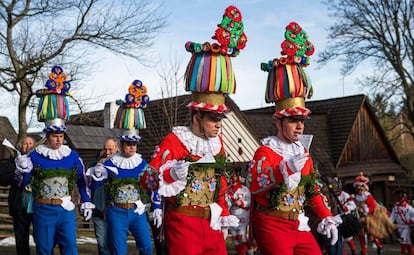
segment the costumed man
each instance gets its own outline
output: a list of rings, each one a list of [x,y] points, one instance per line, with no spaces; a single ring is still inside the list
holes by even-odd
[[[147,163],[137,151],[137,146],[141,139],[138,132],[141,129],[146,128],[146,124],[144,110],[149,103],[149,99],[146,86],[139,80],[135,80],[130,86],[125,98],[125,101],[121,100],[116,100],[119,106],[114,124],[114,128],[121,128],[123,131],[119,137],[121,151],[112,155],[109,159],[102,163],[98,163],[95,167],[88,169],[87,174],[92,177],[91,189],[97,189],[103,185],[108,196],[106,211],[106,218],[108,226],[109,238],[111,245],[112,254],[126,255],[128,249],[127,240],[129,231],[134,236],[137,250],[144,255],[152,255],[152,241],[144,204],[147,197],[147,191],[142,188],[140,184],[140,177],[144,170],[148,167]],[[162,223],[161,210],[161,202],[157,201],[158,206],[154,211],[154,222],[159,228]]]
[[[392,210],[390,218],[392,222],[396,222],[399,239],[401,247],[401,255],[405,255],[407,250],[408,255],[413,255],[412,249],[411,234],[411,227],[414,223],[414,208],[408,204],[406,194],[404,194],[396,204]]]
[[[351,195],[342,189],[342,181],[338,180],[338,189],[336,190],[336,194],[338,198],[344,209],[344,213],[347,214],[351,214],[358,215],[357,213],[355,201],[355,195],[353,194]],[[345,242],[348,243],[352,255],[356,255],[356,250],[355,245],[353,240],[353,236],[347,238],[345,238]],[[346,255],[345,250],[345,246],[344,249],[344,254]]]
[[[261,65],[262,70],[269,72],[266,93],[266,102],[276,102],[276,111],[273,116],[276,120],[277,136],[271,136],[261,140],[262,144],[256,151],[250,166],[248,178],[250,182],[249,188],[252,194],[252,230],[260,252],[265,255],[270,254],[288,255],[295,254],[321,254],[321,251],[307,223],[309,218],[304,214],[304,206],[308,204],[321,220],[318,226],[318,232],[325,235],[331,240],[331,244],[335,244],[338,239],[337,225],[341,223],[340,217],[334,218],[325,204],[315,180],[316,172],[313,168],[312,160],[308,152],[311,136],[303,136],[305,119],[310,115],[311,111],[305,107],[305,98],[312,95],[311,81],[302,68],[309,64],[309,56],[313,54],[314,48],[305,31],[297,23],[293,22],[286,27],[285,40],[282,44],[282,57]]]
[[[69,107],[66,97],[69,93],[70,84],[66,79],[66,74],[60,66],[54,66],[46,83],[46,89],[39,90],[37,94],[41,97],[38,110],[38,120],[45,122],[46,143],[38,146],[28,155],[22,155],[16,158],[16,179],[19,187],[25,187],[30,183],[34,190],[33,217],[34,235],[37,254],[53,254],[54,246],[58,244],[61,254],[77,254],[76,237],[76,226],[75,207],[71,197],[76,182],[81,200],[81,211],[86,220],[90,219],[94,206],[88,194],[84,165],[77,152],[64,145],[64,135],[67,128],[64,123],[69,117]]]
[[[250,213],[250,209],[251,197],[250,192],[247,186],[243,185],[240,180],[240,171],[232,170],[232,172],[230,177],[231,179],[229,188],[227,194],[231,204],[230,207],[230,214],[236,216],[239,220],[239,225],[235,227],[228,228],[231,235],[232,241],[236,249],[238,255],[253,254],[253,250],[248,237],[248,229]]]
[[[388,217],[386,208],[382,206],[377,203],[374,197],[369,191],[369,179],[361,172],[355,179],[355,181],[353,185],[356,190],[355,201],[360,219],[361,224],[362,228],[358,236],[361,248],[361,255],[367,255],[367,239],[368,237],[372,238],[377,248],[378,255],[382,253],[382,246],[379,239],[387,236],[395,230],[396,226],[391,222],[389,217]]]
[[[318,232],[318,227],[321,220],[311,206],[305,206],[305,215],[310,218],[308,224],[321,250],[328,255],[344,255],[342,232],[341,234],[340,227],[344,225],[338,226],[338,241],[332,245],[330,238]],[[336,217],[341,217],[341,213],[343,212],[335,193],[338,189],[338,183],[336,178],[332,178],[328,176],[324,175],[322,176],[318,176],[316,182],[320,188],[321,193],[324,202],[331,212]]]
[[[225,11],[222,21],[213,38],[217,39],[220,44],[211,44],[207,42],[202,44],[187,42],[186,49],[193,54],[185,72],[186,91],[192,91],[192,101],[187,106],[191,111],[191,126],[178,126],[173,128],[171,133],[167,135],[156,149],[150,164],[151,170],[146,173],[150,179],[158,176],[159,192],[165,205],[165,217],[164,224],[166,243],[169,254],[181,255],[198,254],[211,254],[218,255],[227,254],[225,239],[229,227],[238,225],[238,219],[234,216],[230,215],[225,197],[227,188],[225,152],[221,135],[222,119],[229,108],[225,103],[224,94],[234,93],[236,84],[230,57],[238,55],[239,50],[244,48],[247,39],[244,33],[241,12],[234,6],[229,6]]]

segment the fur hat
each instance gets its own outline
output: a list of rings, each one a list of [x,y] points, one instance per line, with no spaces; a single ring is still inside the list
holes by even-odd
[[[223,117],[225,112],[229,111],[229,107],[225,105],[225,95],[235,93],[236,89],[236,81],[231,60],[231,57],[237,56],[241,50],[245,47],[247,40],[244,30],[241,13],[237,7],[233,6],[228,6],[225,11],[221,22],[218,26],[213,37],[219,43],[212,43],[206,42],[202,44],[188,41],[185,45],[186,50],[192,54],[185,73],[185,89],[192,92],[192,101],[186,106],[192,110],[205,111],[213,112],[219,117]]]

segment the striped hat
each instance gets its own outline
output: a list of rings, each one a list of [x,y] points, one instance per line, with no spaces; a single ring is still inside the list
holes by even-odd
[[[122,134],[118,137],[122,141],[129,141],[138,142],[142,139],[139,135],[139,129],[143,129],[146,128],[146,123],[145,119],[144,110],[148,105],[150,101],[149,97],[147,94],[147,89],[145,85],[139,80],[134,80],[130,86],[127,93],[125,97],[125,101],[121,100],[117,100],[116,102],[119,106],[114,123],[114,128],[118,128],[123,129]]]
[[[192,54],[185,73],[185,89],[192,92],[192,101],[186,106],[192,110],[207,111],[217,114],[222,114],[229,111],[229,107],[225,105],[225,95],[232,94],[236,92],[236,83],[231,57],[237,56],[241,50],[245,47],[247,40],[244,30],[241,13],[237,7],[233,6],[228,6],[225,11],[221,22],[218,26],[213,37],[219,43],[212,43],[206,42],[201,44],[188,41],[185,45],[186,50]]]
[[[281,43],[282,52],[282,56],[261,64],[261,70],[268,72],[266,91],[265,98],[266,103],[276,103],[276,111],[272,117],[279,118],[297,116],[306,117],[310,115],[311,111],[305,107],[305,98],[311,98],[313,91],[310,77],[305,73],[304,68],[310,64],[310,57],[314,52],[314,46],[308,39],[307,33],[302,29],[300,25],[295,22],[291,22],[286,28],[285,35],[285,40]]]
[[[36,91],[36,95],[41,98],[40,99],[38,107],[37,112],[38,121],[45,122],[45,128],[42,130],[45,132],[66,132],[67,128],[65,125],[65,120],[68,120],[70,116],[69,109],[69,105],[66,96],[70,96],[69,92],[71,85],[69,81],[66,81],[67,77],[62,67],[58,66],[54,66],[51,70],[49,77],[45,85],[45,88],[40,90]]]

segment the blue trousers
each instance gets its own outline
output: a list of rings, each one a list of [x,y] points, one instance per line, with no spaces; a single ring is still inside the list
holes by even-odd
[[[76,245],[76,227],[75,210],[67,211],[59,205],[50,205],[34,202],[33,207],[33,216],[34,238],[35,238],[37,255],[52,255],[55,245],[58,244],[62,255],[77,255],[78,251]]]
[[[128,247],[127,243],[128,231],[129,230],[135,239],[137,251],[138,249],[142,255],[152,255],[152,242],[148,223],[147,218],[145,213],[140,215],[134,212],[135,208],[127,209],[120,208],[115,206],[109,206],[107,210],[107,219],[109,235],[109,238],[112,245],[113,254],[118,255],[126,255]]]

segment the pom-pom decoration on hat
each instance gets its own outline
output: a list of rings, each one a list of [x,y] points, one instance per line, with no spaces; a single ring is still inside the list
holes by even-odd
[[[41,98],[40,99],[37,111],[38,121],[45,122],[45,132],[50,132],[54,131],[59,132],[65,132],[67,129],[64,123],[64,121],[69,119],[70,115],[69,110],[69,105],[66,96],[70,95],[69,92],[71,85],[69,81],[66,82],[67,76],[62,67],[58,66],[54,66],[51,70],[49,77],[45,84],[45,88],[40,90],[36,91],[36,95]]]
[[[369,178],[368,178],[365,176],[364,176],[363,172],[360,172],[360,173],[355,179],[354,185],[353,183],[354,188],[358,189],[362,188],[368,191],[369,189],[368,185],[369,183]]]
[[[127,93],[125,97],[125,101],[121,100],[117,100],[116,102],[119,106],[114,123],[114,127],[117,128],[124,129],[123,135],[121,135],[120,139],[126,141],[135,141],[137,142],[141,139],[138,134],[138,129],[142,129],[146,128],[146,123],[145,119],[144,110],[148,105],[150,101],[149,97],[147,94],[147,89],[145,85],[139,80],[134,80],[130,86]]]
[[[310,115],[311,111],[305,107],[305,98],[311,98],[313,93],[313,89],[310,77],[305,73],[304,68],[310,64],[310,57],[314,52],[314,46],[308,39],[308,35],[297,22],[291,22],[286,28],[285,35],[285,39],[281,44],[282,51],[281,52],[282,56],[261,64],[261,69],[269,73],[268,75],[265,98],[266,103],[276,102],[276,111],[273,117],[280,118],[294,116],[306,116]]]
[[[193,110],[208,111],[220,114],[228,111],[230,109],[224,103],[225,99],[223,95],[236,93],[236,82],[231,61],[231,57],[237,56],[242,49],[246,47],[247,38],[244,32],[244,27],[241,13],[237,7],[233,6],[228,6],[225,11],[221,22],[215,32],[212,38],[218,41],[218,43],[212,43],[206,42],[201,44],[188,41],[185,45],[186,51],[193,53],[188,65],[185,74],[185,89],[192,92],[192,102],[186,106]]]

